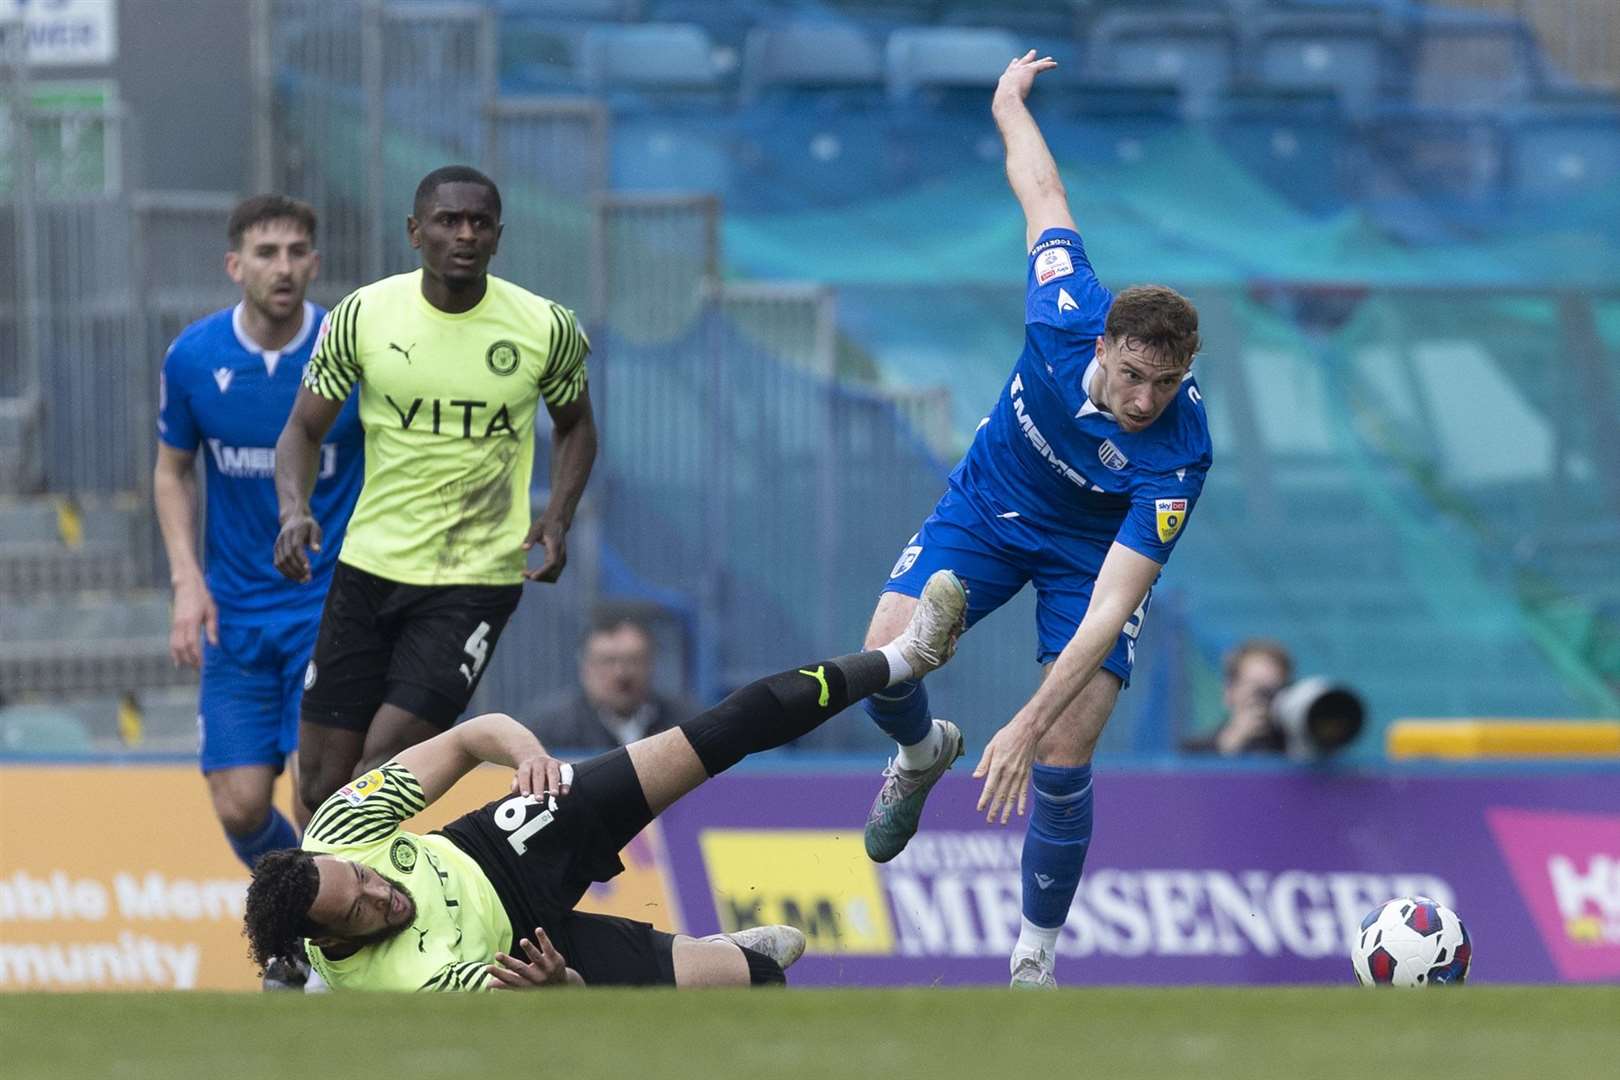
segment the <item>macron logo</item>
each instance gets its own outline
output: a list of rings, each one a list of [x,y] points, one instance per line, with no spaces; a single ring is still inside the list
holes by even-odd
[[[1045,890],[1049,889],[1054,882],[1054,877],[1038,873],[1033,874],[1036,882],[1040,889]]]
[[[1060,313],[1067,311],[1078,310],[1078,305],[1071,295],[1067,293],[1066,289],[1060,287],[1058,295],[1057,308]]]
[[[222,394],[226,392],[231,384],[235,373],[229,368],[220,367],[213,370],[212,374],[218,388]]]

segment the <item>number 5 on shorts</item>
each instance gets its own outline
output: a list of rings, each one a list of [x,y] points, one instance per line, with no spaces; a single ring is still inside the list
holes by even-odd
[[[478,676],[488,657],[489,645],[486,636],[491,628],[487,622],[481,621],[464,644],[464,651],[472,660],[471,666],[465,663],[460,665],[460,671],[467,680],[470,688]]]

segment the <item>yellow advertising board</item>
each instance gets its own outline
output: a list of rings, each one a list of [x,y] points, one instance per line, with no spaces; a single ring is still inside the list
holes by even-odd
[[[255,989],[258,983],[240,929],[247,873],[231,852],[214,817],[203,779],[194,768],[182,766],[0,766],[0,990]],[[626,873],[592,890],[580,908],[641,919],[670,930],[679,930],[656,825],[638,837],[622,855]],[[506,793],[510,771],[486,768],[476,771],[406,827],[423,833]]]
[[[866,856],[859,833],[780,829],[772,830],[705,829],[699,834],[700,845],[721,929],[727,932],[751,926],[779,923],[794,925],[805,931],[808,952],[830,955],[890,955],[895,948],[885,895],[876,866]]]

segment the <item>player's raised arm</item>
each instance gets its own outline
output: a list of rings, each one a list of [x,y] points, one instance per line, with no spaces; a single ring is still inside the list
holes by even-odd
[[[1031,247],[1043,231],[1052,228],[1076,228],[1054,158],[1025,102],[1036,76],[1057,66],[1051,57],[1038,58],[1034,49],[1013,60],[1001,76],[993,97],[992,113],[1005,144],[1007,173],[1010,185],[1026,216],[1026,247]]]
[[[1016,799],[1019,815],[1025,812],[1029,777],[1040,740],[1084,686],[1097,673],[1133,613],[1139,608],[1162,568],[1160,564],[1116,541],[1111,547],[1098,574],[1089,606],[1073,637],[1063,649],[1040,688],[1012,720],[1002,727],[987,745],[973,776],[986,780],[977,807],[993,821],[999,809],[1004,824]]]
[[[416,777],[427,803],[432,804],[468,772],[483,762],[514,768],[511,791],[524,795],[566,794],[571,784],[572,769],[547,754],[537,737],[520,723],[504,713],[486,713],[472,718],[432,738],[403,750],[393,759]]]

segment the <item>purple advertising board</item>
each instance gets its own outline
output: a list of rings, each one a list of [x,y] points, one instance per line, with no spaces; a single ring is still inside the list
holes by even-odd
[[[1424,893],[1458,911],[1475,942],[1472,980],[1498,982],[1620,982],[1620,774],[1605,772],[1378,777],[1320,772],[1195,771],[1100,772],[1096,790],[1097,832],[1058,949],[1062,984],[1344,983],[1352,979],[1347,946],[1365,912],[1392,896]],[[901,857],[880,867],[864,857],[860,828],[877,782],[873,775],[757,773],[720,777],[664,813],[663,835],[683,929],[696,935],[773,921],[805,928],[811,946],[792,974],[795,985],[984,984],[1006,982],[1008,957],[1019,927],[1021,818],[1004,828],[989,826],[972,810],[980,786],[964,774],[949,774],[931,796],[921,831]]]

